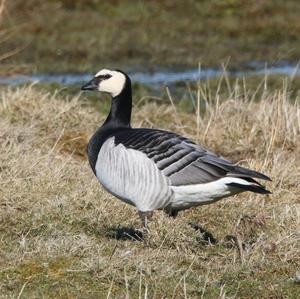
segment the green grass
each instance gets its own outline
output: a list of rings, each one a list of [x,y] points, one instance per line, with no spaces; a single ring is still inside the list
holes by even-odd
[[[111,236],[117,227],[139,227],[140,223],[135,209],[121,202],[103,190],[95,178],[86,160],[86,144],[89,137],[104,119],[108,108],[108,98],[105,107],[91,104],[87,96],[66,96],[37,86],[12,89],[1,89],[0,94],[0,246],[0,298],[125,298],[274,298],[298,298],[299,285],[293,282],[300,263],[299,214],[299,190],[300,172],[298,162],[300,158],[299,104],[286,86],[272,92],[266,81],[262,87],[264,92],[251,99],[250,93],[243,89],[243,84],[230,85],[230,90],[240,90],[239,93],[230,93],[206,86],[204,82],[190,93],[196,100],[199,93],[204,107],[199,119],[196,111],[187,114],[177,107],[158,101],[139,102],[138,94],[143,97],[152,91],[141,91],[136,94],[132,125],[140,127],[156,127],[175,131],[185,135],[230,159],[270,175],[273,180],[266,185],[274,193],[268,197],[245,193],[216,203],[182,212],[174,221],[157,210],[150,226],[150,233],[144,242],[129,240],[117,240]],[[188,222],[200,223],[221,242],[217,245],[201,243],[201,236],[189,226]],[[244,249],[225,240],[231,234],[246,245]]]
[[[104,66],[130,69],[152,69],[159,66],[174,67],[194,67],[199,61],[204,66],[218,66],[229,58],[231,68],[253,60],[274,62],[283,60],[298,61],[300,48],[298,18],[299,0],[275,1],[208,0],[200,1],[191,0],[187,1],[101,1],[94,0],[86,1],[78,0],[74,1],[64,0],[42,1],[33,0],[25,1],[7,1],[7,10],[5,26],[9,30],[6,35],[10,38],[1,44],[1,53],[6,53],[15,49],[20,49],[19,53],[4,61],[6,68],[12,65],[20,67],[20,71],[43,72],[71,72],[96,71]]]

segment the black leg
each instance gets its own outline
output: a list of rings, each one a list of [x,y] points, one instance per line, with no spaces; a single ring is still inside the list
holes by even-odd
[[[164,211],[169,217],[176,218],[178,214],[179,211],[178,210],[166,209]]]
[[[138,213],[142,222],[143,230],[144,228],[147,232],[148,231],[148,227],[149,223],[150,222],[153,215],[153,211],[148,211],[142,212],[144,211],[138,211]]]

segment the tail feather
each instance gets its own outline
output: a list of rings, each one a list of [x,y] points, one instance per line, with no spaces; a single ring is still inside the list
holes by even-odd
[[[272,181],[271,178],[257,171],[255,171],[251,169],[246,168],[235,165],[229,172],[228,175],[230,176],[247,177],[251,177],[264,180],[271,181]]]
[[[271,192],[263,187],[262,185],[247,184],[247,185],[242,184],[233,182],[231,183],[229,183],[226,185],[241,189],[246,191],[250,191],[255,193],[264,194],[271,194]]]
[[[250,177],[264,180],[271,181],[271,178],[257,171],[243,167],[236,165],[232,164],[231,162],[212,155],[208,155],[206,156],[201,158],[201,161],[210,165],[213,165],[222,169],[226,171],[228,176],[241,177],[245,178]]]

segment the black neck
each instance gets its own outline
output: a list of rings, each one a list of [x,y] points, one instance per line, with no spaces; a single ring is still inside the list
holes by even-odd
[[[100,149],[103,144],[108,137],[115,132],[126,129],[130,128],[131,115],[132,103],[131,82],[128,76],[126,74],[126,80],[125,85],[121,93],[117,96],[112,98],[111,107],[109,114],[103,125],[97,130],[90,140],[88,146],[88,155],[90,164],[95,174],[95,167]]]
[[[132,102],[132,97],[131,84],[130,80],[126,75],[126,80],[125,85],[121,93],[118,95],[112,98],[111,106],[109,114],[103,125],[103,126],[114,127],[130,127],[131,118]]]

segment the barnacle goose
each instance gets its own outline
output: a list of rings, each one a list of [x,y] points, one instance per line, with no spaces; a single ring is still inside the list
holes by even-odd
[[[253,178],[271,180],[267,176],[259,172],[238,166],[208,150],[203,148],[192,141],[175,133],[157,129],[137,128],[131,128],[132,93],[131,86],[131,81],[127,74],[119,70],[111,70],[103,69],[97,73],[91,81],[82,86],[81,90],[96,90],[110,94],[112,98],[110,111],[102,126],[97,130],[90,140],[88,146],[88,156],[90,165],[95,175],[105,189],[123,201],[136,207],[142,220],[143,226],[147,229],[147,223],[151,217],[154,210],[163,210],[171,216],[176,216],[178,212],[192,207],[212,203],[229,196],[246,191],[264,194],[271,193]]]

